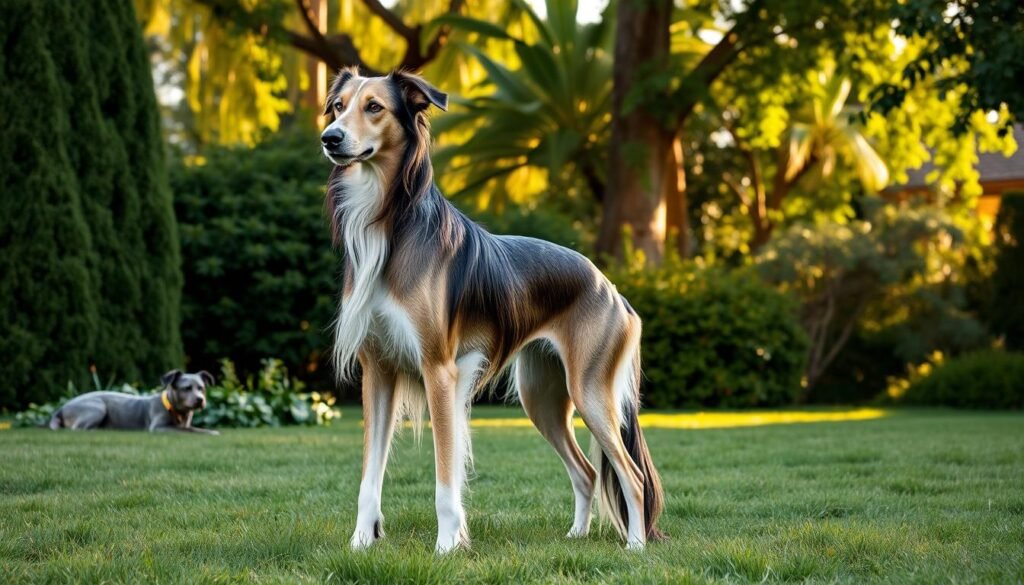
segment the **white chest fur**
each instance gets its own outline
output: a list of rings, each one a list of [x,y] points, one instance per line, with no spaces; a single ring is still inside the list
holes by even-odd
[[[421,353],[420,337],[410,317],[405,308],[389,295],[378,295],[374,308],[374,320],[371,326],[371,333],[377,340],[385,353],[384,357],[390,360],[402,369],[409,370],[417,370],[420,363]]]
[[[374,221],[378,215],[383,198],[381,188],[382,182],[376,171],[367,164],[360,164],[341,176],[342,199],[338,206],[338,212],[342,214],[342,234],[346,256],[352,280],[349,293],[343,297],[335,325],[335,338],[333,357],[340,380],[350,379],[353,373],[355,358],[375,319],[375,310],[380,294],[382,275],[388,252],[388,242],[382,228]]]

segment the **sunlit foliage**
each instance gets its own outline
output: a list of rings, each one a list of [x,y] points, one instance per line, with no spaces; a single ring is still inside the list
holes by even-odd
[[[154,56],[154,69],[169,115],[165,117],[173,141],[190,150],[207,143],[252,144],[279,128],[290,116],[298,115],[302,124],[314,124],[325,84],[335,73],[333,64],[310,52],[309,30],[311,23],[329,46],[323,50],[339,59],[349,54],[374,71],[385,72],[403,64],[409,41],[369,8],[367,3],[354,0],[321,0],[297,3],[291,0],[135,0]],[[468,13],[496,15],[507,21],[510,11],[501,0],[429,1],[400,0],[388,11],[401,21],[410,36],[419,35],[424,42],[437,34],[439,26],[432,21],[456,5]],[[424,73],[438,86],[455,93],[480,79],[480,68],[443,42],[436,56],[427,62]],[[301,6],[319,9],[306,21]]]
[[[943,212],[933,209],[902,209],[876,201],[864,204],[865,220],[822,223],[818,226],[796,225],[770,242],[756,260],[756,266],[763,277],[796,294],[802,301],[802,322],[811,340],[807,370],[807,386],[814,386],[860,328],[884,329],[911,322],[915,317],[925,316],[935,331],[941,331],[939,340],[927,331],[915,331],[913,337],[927,346],[960,350],[980,342],[984,333],[974,319],[956,321],[961,297],[956,296],[958,285],[950,263],[963,258],[964,236]],[[905,354],[922,355],[930,348],[901,348]]]
[[[918,43],[920,51],[914,60],[905,64],[899,79],[889,80],[873,89],[870,95],[873,108],[884,113],[900,105],[919,84],[929,85],[943,93],[952,91],[960,95],[950,128],[958,135],[977,123],[974,119],[977,111],[1002,111],[1004,115],[999,121],[1000,133],[1007,133],[1011,125],[1024,115],[1024,98],[1019,90],[1024,84],[1024,6],[1019,0],[986,0],[981,2],[970,0],[906,0],[893,5],[892,13],[895,32]]]
[[[585,26],[576,25],[576,2],[548,1],[547,20],[541,20],[529,6],[521,0],[515,3],[529,16],[532,34],[518,37],[485,21],[465,18],[450,20],[457,30],[491,38],[513,47],[518,63],[506,66],[473,45],[461,44],[462,49],[477,59],[487,73],[488,92],[459,101],[460,109],[441,118],[433,125],[437,132],[462,132],[434,156],[435,164],[452,175],[447,179],[457,186],[456,195],[492,185],[491,196],[481,200],[482,206],[502,210],[510,196],[515,203],[526,203],[528,197],[547,185],[556,197],[563,197],[581,177],[591,198],[601,200],[605,179],[604,161],[608,129],[611,86],[610,26],[605,21]]]

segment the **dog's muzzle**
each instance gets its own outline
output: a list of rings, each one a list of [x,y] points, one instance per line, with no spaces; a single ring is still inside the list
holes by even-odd
[[[328,128],[321,134],[321,141],[325,150],[332,154],[340,154],[340,149],[345,137],[345,133],[340,128]]]

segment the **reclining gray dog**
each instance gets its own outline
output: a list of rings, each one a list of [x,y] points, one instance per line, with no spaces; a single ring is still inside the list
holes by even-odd
[[[137,396],[123,393],[103,391],[91,392],[71,399],[54,413],[49,423],[50,429],[68,428],[74,430],[102,428],[111,429],[145,429],[152,432],[173,430],[218,435],[217,431],[192,427],[191,423],[194,411],[204,408],[206,404],[205,387],[214,383],[213,376],[204,370],[194,374],[172,370],[161,377],[163,388],[159,394],[147,396]]]

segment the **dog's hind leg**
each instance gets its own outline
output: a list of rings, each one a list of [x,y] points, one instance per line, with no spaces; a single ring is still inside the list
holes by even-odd
[[[567,390],[565,372],[560,359],[540,342],[536,342],[521,350],[516,362],[515,377],[517,390],[524,409],[538,430],[552,446],[564,463],[575,494],[575,512],[573,525],[567,535],[569,538],[586,536],[590,529],[596,472],[584,455],[577,442],[572,424],[573,406]]]
[[[98,399],[91,398],[72,404],[70,403],[62,408],[61,416],[64,427],[74,430],[86,430],[100,428],[107,417],[107,408],[103,401]]]
[[[383,520],[381,505],[383,480],[396,419],[395,390],[396,377],[394,373],[383,371],[375,357],[361,355],[360,360],[363,368],[362,393],[364,428],[364,446],[362,479],[360,485],[356,527],[350,542],[352,549],[366,548],[383,536]]]
[[[569,323],[601,323],[604,328],[600,331],[582,329],[578,325],[560,331],[558,348],[566,366],[569,395],[594,438],[595,454],[591,459],[599,470],[602,509],[607,515],[630,549],[643,549],[649,537],[658,538],[661,534],[654,526],[663,501],[660,483],[638,423],[640,367],[640,319],[626,306],[614,303],[604,315],[575,316]]]

